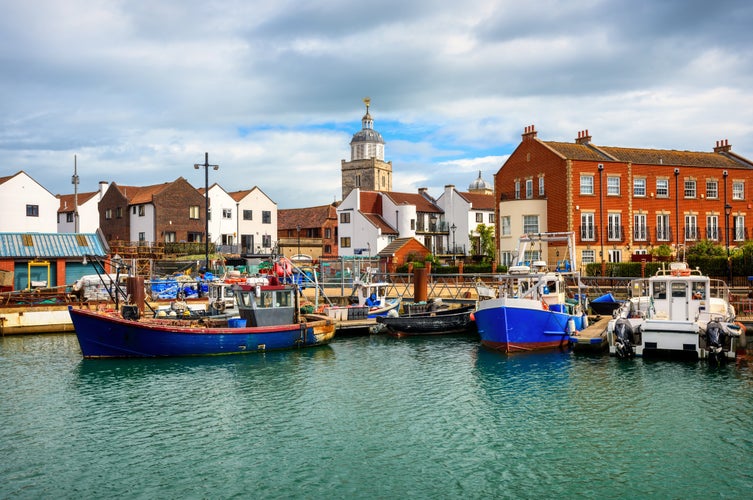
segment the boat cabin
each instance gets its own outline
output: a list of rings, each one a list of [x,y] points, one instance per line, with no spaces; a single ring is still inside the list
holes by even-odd
[[[699,270],[691,270],[685,263],[673,263],[669,269],[659,270],[656,275],[644,280],[636,280],[631,283],[631,296],[636,297],[641,297],[634,315],[647,317],[659,320],[684,321],[696,321],[700,316],[717,317],[725,317],[728,313],[725,298],[726,285],[718,280],[712,280],[707,276],[702,275]]]
[[[297,287],[289,285],[281,285],[277,284],[263,285],[235,285],[234,290],[241,318],[246,320],[249,327],[271,326],[297,323],[298,319]]]

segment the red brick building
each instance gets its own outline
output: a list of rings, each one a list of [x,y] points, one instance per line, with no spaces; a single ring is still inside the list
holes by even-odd
[[[279,252],[287,258],[297,254],[309,255],[314,261],[323,258],[335,258],[338,254],[338,248],[337,244],[338,232],[336,204],[296,209],[280,209],[277,213],[277,233]]]
[[[205,237],[205,197],[182,177],[172,182],[149,186],[122,186],[113,182],[107,190],[99,203],[100,226],[108,241],[171,242],[203,242]]]
[[[717,142],[713,152],[698,152],[599,146],[592,143],[588,131],[580,132],[573,143],[539,140],[534,126],[525,127],[521,142],[495,176],[496,216],[498,221],[497,250],[503,264],[512,260],[519,234],[529,232],[575,231],[576,235],[576,256],[578,263],[629,261],[632,255],[647,253],[659,245],[668,245],[676,250],[683,245],[690,246],[701,240],[710,240],[733,248],[751,237],[753,190],[753,162],[734,153],[726,140]],[[541,248],[541,257],[552,263],[561,258],[558,247]]]

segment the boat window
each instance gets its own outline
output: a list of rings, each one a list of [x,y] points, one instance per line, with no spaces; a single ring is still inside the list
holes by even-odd
[[[666,299],[666,282],[662,281],[657,281],[653,283],[653,298],[657,300]]]
[[[249,307],[250,305],[250,297],[251,293],[249,292],[242,292],[238,294],[238,298],[239,298],[242,305],[245,306]]]
[[[293,304],[292,294],[289,292],[278,292],[277,299],[277,307],[291,307],[295,304]]]
[[[702,281],[694,281],[692,284],[692,298],[698,300],[705,300],[705,283]]]
[[[677,298],[686,297],[687,291],[686,283],[682,282],[678,283],[672,283],[671,291],[673,298]]]
[[[263,292],[259,298],[258,302],[258,306],[264,308],[269,308],[273,306],[273,292]]]

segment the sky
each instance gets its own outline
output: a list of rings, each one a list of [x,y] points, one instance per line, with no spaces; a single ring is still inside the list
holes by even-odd
[[[350,160],[350,139],[360,129],[367,96],[375,128],[385,140],[385,160],[393,163],[393,191],[416,193],[423,186],[436,198],[449,183],[464,192],[480,173],[488,183],[520,142],[525,126],[535,125],[540,140],[572,142],[580,130],[588,130],[595,145],[711,152],[717,140],[728,140],[735,153],[753,160],[753,2],[681,0],[540,0],[536,2],[500,0],[385,0],[367,3],[350,0],[212,0],[0,0],[0,137],[1,177],[24,171],[54,194],[74,193],[71,177],[76,164],[80,192],[96,191],[100,181],[139,186],[170,182],[182,176],[195,187],[204,187],[204,153],[219,169],[209,171],[209,185],[217,183],[228,192],[258,187],[282,209],[323,205],[341,199],[341,160]]]

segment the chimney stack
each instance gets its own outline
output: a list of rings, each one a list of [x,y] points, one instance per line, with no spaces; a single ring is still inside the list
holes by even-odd
[[[535,139],[537,135],[534,125],[530,125],[525,127],[524,132],[522,135],[523,140],[530,139]]]
[[[591,141],[591,137],[589,134],[587,128],[586,130],[577,132],[579,133],[575,141],[576,144],[589,144]]]
[[[716,147],[714,148],[714,152],[716,153],[729,152],[731,151],[731,147],[729,144],[727,139],[723,139],[725,140],[720,140],[716,141]]]

